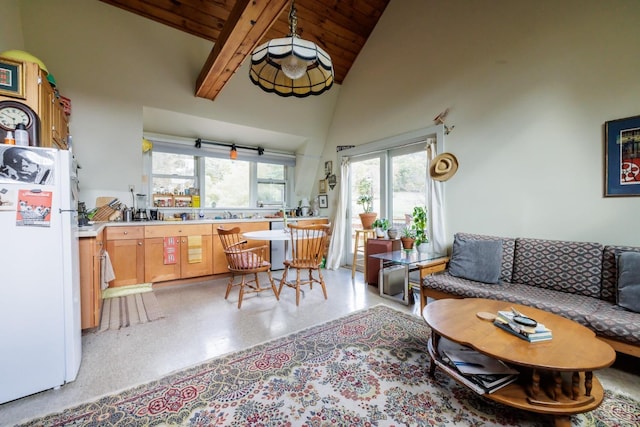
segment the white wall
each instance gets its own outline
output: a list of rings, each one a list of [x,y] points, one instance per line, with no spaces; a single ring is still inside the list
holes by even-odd
[[[19,0],[2,0],[2,12],[0,20],[1,23],[0,28],[0,52],[10,49],[17,49],[22,50],[23,46],[23,37],[21,25],[21,18]]]
[[[324,155],[335,159],[335,145],[360,144],[430,125],[439,112],[451,107],[446,123],[456,127],[446,138],[446,150],[455,154],[461,163],[458,173],[444,185],[448,236],[458,231],[509,236],[519,236],[640,245],[640,228],[636,222],[640,211],[640,197],[603,198],[603,125],[606,121],[640,114],[640,91],[639,76],[640,2],[633,0],[602,1],[594,0],[536,0],[448,1],[392,0],[344,83],[339,98]]]
[[[315,190],[325,160],[336,160],[336,145],[360,144],[432,125],[434,116],[450,106],[447,123],[456,127],[446,140],[447,148],[460,159],[460,170],[446,185],[447,234],[458,231],[640,245],[640,233],[634,220],[640,209],[640,197],[603,198],[603,122],[640,114],[639,56],[638,51],[640,4],[637,0],[536,0],[448,1],[392,0],[342,86],[323,95],[302,100],[282,98],[259,91],[241,70],[214,102],[193,97],[194,82],[211,48],[211,44],[94,0],[25,0],[8,2],[20,5],[24,48],[44,60],[73,105],[72,130],[76,152],[84,168],[81,172],[82,187],[97,191],[126,191],[127,184],[141,181],[142,106],[184,113],[298,136],[308,141],[301,150],[305,160],[298,171],[299,197]],[[0,27],[15,28],[16,7],[0,17]],[[14,32],[11,40],[0,38],[0,51],[22,44]],[[329,193],[331,206],[335,206],[338,187]]]
[[[127,192],[128,184],[140,185],[143,179],[141,145],[143,130],[156,133],[156,129],[143,129],[143,107],[150,107],[297,136],[307,143],[298,149],[299,161],[295,192],[300,198],[310,195],[339,89],[337,85],[321,97],[290,99],[264,92],[250,82],[246,64],[213,102],[194,96],[196,79],[213,45],[208,42],[95,0],[23,0],[10,3],[19,5],[22,19],[23,44],[16,40],[0,40],[0,51],[17,47],[28,51],[41,59],[56,78],[61,93],[72,100],[71,132],[73,136],[74,150],[81,164],[81,195],[91,207],[95,193],[129,198]],[[215,127],[206,134],[198,134],[178,123],[172,123],[173,135],[191,138],[217,139]],[[2,14],[0,18],[0,27],[15,17]]]

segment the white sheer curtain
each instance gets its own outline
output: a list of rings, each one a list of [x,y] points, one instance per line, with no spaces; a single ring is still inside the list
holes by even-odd
[[[349,198],[350,167],[349,166],[350,162],[347,157],[343,157],[341,165],[341,175],[339,200],[337,205],[333,231],[326,262],[326,268],[333,270],[340,268],[346,243],[345,239],[346,231],[346,216]]]
[[[429,174],[430,165],[437,154],[437,144],[435,138],[428,138],[427,151],[427,207],[430,214],[430,229],[431,237],[430,241],[432,252],[446,254],[446,245],[444,209],[443,203],[444,199],[442,182],[432,179]]]

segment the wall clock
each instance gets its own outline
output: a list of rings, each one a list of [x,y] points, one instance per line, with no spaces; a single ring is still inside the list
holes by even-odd
[[[37,114],[28,106],[22,103],[14,101],[0,101],[0,141],[3,141],[8,131],[14,131],[17,124],[23,122],[29,135],[29,146],[39,146],[40,142],[40,120]]]

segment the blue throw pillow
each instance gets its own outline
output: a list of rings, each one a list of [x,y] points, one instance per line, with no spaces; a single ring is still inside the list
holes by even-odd
[[[498,284],[501,271],[502,253],[502,240],[491,241],[485,240],[468,240],[462,237],[456,236],[453,245],[452,256],[448,268],[449,273],[453,276],[484,283],[493,284]]]
[[[617,293],[617,305],[636,312],[640,312],[640,252],[621,252],[618,256],[618,270]]]

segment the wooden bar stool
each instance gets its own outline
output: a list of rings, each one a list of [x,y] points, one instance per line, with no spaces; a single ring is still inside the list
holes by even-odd
[[[363,271],[366,278],[366,261],[364,257],[366,242],[369,237],[375,238],[375,231],[372,229],[356,229],[355,232],[355,240],[353,253],[352,268],[352,280],[355,276],[356,267],[361,265],[363,267]],[[363,263],[358,265],[358,256],[359,252],[363,254]],[[360,241],[360,237],[362,234],[362,244]]]

